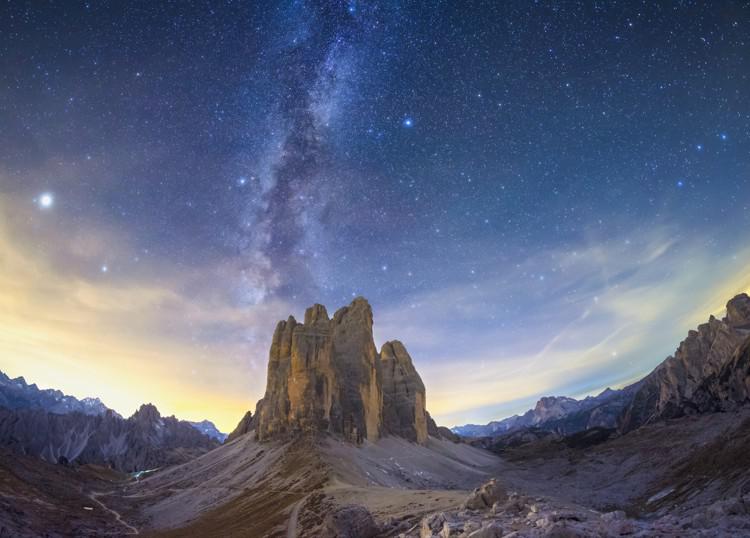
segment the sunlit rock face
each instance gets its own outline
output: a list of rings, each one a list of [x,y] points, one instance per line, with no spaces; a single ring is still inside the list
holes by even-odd
[[[711,316],[708,322],[689,332],[687,338],[681,342],[674,355],[669,357],[644,379],[632,402],[623,415],[621,427],[625,432],[656,420],[729,407],[735,399],[727,384],[732,377],[733,386],[737,387],[743,382],[737,380],[737,364],[742,363],[738,348],[750,335],[750,297],[746,294],[740,294],[727,302],[727,315],[721,320]]]
[[[428,438],[424,386],[404,346],[399,342],[388,342],[378,354],[372,333],[373,319],[371,307],[364,298],[357,298],[349,305],[340,309],[330,319],[324,305],[314,305],[306,310],[304,322],[300,324],[292,317],[277,324],[270,350],[266,393],[256,408],[256,433],[260,440],[302,432],[330,432],[352,442],[374,441],[384,435],[397,435],[423,444]]]
[[[372,311],[366,300],[358,298],[349,305],[337,311],[331,320],[324,306],[316,304],[306,310],[304,323],[300,324],[292,317],[277,324],[270,352],[266,393],[257,410],[257,433],[260,440],[276,435],[295,432],[326,431],[338,434],[353,442],[378,439],[381,432],[382,395],[379,389],[379,359],[372,335]]]

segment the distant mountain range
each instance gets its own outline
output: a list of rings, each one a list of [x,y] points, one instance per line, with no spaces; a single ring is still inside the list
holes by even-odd
[[[9,409],[42,409],[53,414],[66,414],[76,412],[91,416],[97,416],[109,413],[122,418],[117,412],[109,408],[98,398],[84,398],[80,400],[73,396],[66,395],[59,390],[53,389],[39,389],[36,384],[28,384],[24,377],[10,378],[0,370],[0,406]],[[199,431],[220,442],[226,440],[227,434],[220,432],[213,422],[206,420],[198,422],[185,421]]]
[[[109,411],[116,413],[108,408],[99,398],[84,398],[80,400],[72,396],[66,395],[59,390],[51,389],[39,389],[36,384],[28,384],[22,376],[12,379],[0,371],[0,407],[11,409],[43,409],[51,413],[62,414],[77,412],[92,416],[102,415]]]
[[[595,428],[612,429],[624,433],[651,422],[693,414],[731,409],[746,403],[750,398],[748,386],[750,354],[750,297],[743,293],[727,302],[726,317],[720,320],[711,315],[708,322],[689,332],[687,338],[681,342],[674,355],[667,358],[648,375],[639,381],[620,390],[607,389],[597,396],[577,400],[566,397],[545,397],[540,399],[534,408],[525,413],[483,425],[470,424],[452,428],[453,432],[464,437],[500,437],[512,434],[512,440],[524,439],[517,433],[526,430],[533,433],[546,432],[566,436]]]
[[[228,436],[228,434],[219,431],[217,427],[214,424],[214,423],[208,420],[204,420],[200,422],[192,422],[188,421],[189,424],[199,431],[208,436],[216,440],[220,443],[224,442]]]
[[[640,385],[635,384],[620,390],[606,389],[597,396],[590,396],[580,400],[561,396],[550,396],[541,398],[533,408],[521,415],[514,415],[505,419],[482,425],[469,424],[452,428],[453,432],[463,437],[493,437],[526,428],[537,428],[548,431],[553,431],[562,435],[567,435],[595,427],[613,428],[617,426],[617,420]]]
[[[94,416],[75,412],[64,414],[51,413],[41,409],[11,409],[0,408],[0,444],[19,454],[36,456],[53,463],[95,463],[110,466],[121,471],[132,472],[185,462],[219,445],[217,441],[200,432],[188,423],[172,417],[162,417],[153,405],[145,404],[127,420],[111,412]]]
[[[39,389],[36,384],[28,384],[23,377],[12,379],[0,371],[0,445],[8,447],[16,453],[38,456],[53,463],[66,462],[106,464],[123,471],[137,471],[186,461],[217,446],[227,438],[211,421],[193,422],[182,421],[172,417],[162,417],[154,405],[145,404],[129,418],[125,419],[96,398],[77,399],[54,389]]]

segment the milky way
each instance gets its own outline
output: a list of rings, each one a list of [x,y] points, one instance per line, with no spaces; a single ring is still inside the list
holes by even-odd
[[[324,234],[325,216],[332,208],[331,191],[326,185],[336,173],[333,166],[328,137],[331,115],[338,113],[337,93],[348,83],[347,72],[351,68],[352,56],[363,44],[355,41],[357,23],[349,11],[330,7],[325,9],[301,8],[303,21],[294,25],[286,42],[274,49],[267,67],[255,71],[254,76],[263,79],[277,94],[269,115],[279,140],[260,160],[271,162],[265,177],[260,172],[257,187],[262,193],[260,207],[251,207],[241,249],[251,265],[246,269],[253,274],[257,272],[257,261],[266,269],[281,269],[281,274],[276,276],[264,272],[250,283],[250,296],[261,300],[268,291],[309,299],[309,291],[316,283],[308,256],[310,250],[316,255],[321,248],[316,239],[316,234]],[[265,253],[265,259],[258,260],[258,253]]]
[[[745,288],[748,257],[750,104],[750,11],[745,3],[438,2],[426,4],[396,2],[166,3],[136,2],[45,5],[10,3],[0,8],[0,178],[8,252],[29,267],[50,267],[33,282],[59,279],[61,290],[92,286],[80,303],[137,288],[146,297],[160,297],[151,326],[140,327],[138,311],[121,317],[118,305],[81,328],[81,335],[112,334],[125,341],[135,333],[147,350],[164,355],[167,343],[202,354],[185,360],[184,386],[206,394],[233,393],[254,402],[262,386],[264,355],[275,319],[317,301],[334,308],[361,294],[369,298],[376,312],[376,337],[403,339],[423,372],[435,413],[447,422],[490,419],[522,408],[544,393],[584,394],[638,377],[670,352],[691,324],[718,310],[728,294]],[[32,318],[9,309],[5,314],[23,327],[6,338],[14,357],[40,352],[40,344],[16,341]],[[30,294],[15,305],[55,295],[30,282]],[[54,307],[69,312],[70,296]],[[217,372],[242,371],[235,381]],[[58,364],[77,364],[69,352]]]

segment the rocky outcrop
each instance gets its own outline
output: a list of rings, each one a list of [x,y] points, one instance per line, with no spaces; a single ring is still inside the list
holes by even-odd
[[[112,412],[94,416],[75,412],[62,415],[48,412],[42,409],[11,409],[0,408],[0,444],[17,453],[40,457],[48,462],[93,463],[108,465],[122,471],[129,472],[156,468],[166,465],[182,463],[217,446],[218,442],[205,435],[186,422],[180,421],[174,417],[162,417],[153,405],[145,404],[129,419],[124,419]]]
[[[380,529],[372,515],[364,506],[356,505],[344,505],[337,508],[327,514],[324,521],[324,529],[320,538],[372,538],[378,535]]]
[[[507,494],[500,486],[494,478],[475,489],[464,502],[463,507],[472,510],[482,510],[491,508],[495,503],[503,501],[507,498]]]
[[[718,373],[709,375],[696,390],[691,399],[691,403],[701,412],[723,411],[732,410],[740,406],[750,403],[750,336],[748,336]]]
[[[427,421],[425,405],[425,387],[412,362],[411,358],[403,345],[400,341],[387,342],[382,346],[380,355],[381,361],[383,401],[383,425],[386,433],[402,437],[423,444],[428,438]]]
[[[384,435],[397,435],[422,444],[428,439],[425,388],[404,345],[396,341],[386,343],[380,353],[376,350],[372,332],[373,320],[371,307],[364,298],[358,297],[349,305],[340,309],[330,319],[324,306],[317,304],[306,310],[303,324],[291,317],[278,323],[273,337],[269,358],[266,393],[256,408],[255,429],[259,440],[302,433],[329,432],[352,442],[374,441]]]
[[[747,534],[747,517],[750,512],[750,494],[718,501],[706,508],[677,515],[666,515],[645,520],[629,518],[623,510],[600,512],[542,497],[530,497],[514,492],[496,501],[490,506],[481,501],[477,502],[475,491],[461,509],[438,512],[424,516],[418,528],[411,529],[398,535],[407,538],[499,538],[503,537],[526,538],[563,538],[631,536],[641,537],[662,536],[711,536],[732,537]],[[480,490],[492,485],[486,483]]]
[[[425,413],[426,417],[428,435],[435,438],[448,440],[456,443],[461,442],[461,438],[448,428],[443,426],[438,426],[427,410]]]
[[[738,398],[733,389],[741,386],[743,381],[734,374],[740,367],[741,360],[736,352],[745,339],[750,335],[750,297],[746,294],[740,294],[727,302],[727,315],[720,320],[711,315],[708,322],[689,332],[687,338],[681,342],[674,355],[668,358],[643,380],[631,403],[623,413],[620,426],[621,430],[626,432],[656,420],[671,418],[722,408]]]
[[[226,438],[226,442],[230,442],[254,430],[255,425],[254,418],[251,411],[247,411],[236,427]]]
[[[314,305],[306,310],[304,324],[298,324],[293,316],[277,325],[270,350],[266,394],[256,409],[256,431],[260,440],[289,433],[327,431],[338,434],[354,442],[377,439],[381,432],[382,397],[379,388],[379,361],[372,335],[372,314],[369,303],[359,297],[347,307],[338,310],[330,320],[323,305]]]

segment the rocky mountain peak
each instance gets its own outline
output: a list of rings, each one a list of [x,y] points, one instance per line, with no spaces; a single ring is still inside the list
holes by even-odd
[[[741,293],[730,300],[726,306],[727,313],[726,320],[730,325],[737,326],[741,326],[750,325],[750,296],[746,293]]]
[[[153,423],[159,420],[161,417],[160,413],[154,404],[149,403],[147,404],[142,404],[138,410],[132,415],[131,419],[141,423]]]
[[[400,362],[408,362],[411,366],[411,359],[403,343],[398,340],[386,341],[381,348],[380,354],[382,360],[394,359]]]
[[[428,428],[425,404],[425,387],[413,364],[412,360],[405,347],[399,340],[386,342],[382,347],[380,353],[383,402],[383,419],[385,432],[421,443],[426,442],[428,435]]]
[[[304,325],[310,326],[321,322],[326,323],[330,322],[325,306],[319,304],[315,304],[307,309],[305,313],[304,320]]]
[[[581,408],[581,402],[569,397],[548,396],[540,398],[535,407],[533,413],[532,423],[535,424],[562,417]]]
[[[24,377],[23,376],[19,376],[19,377],[13,379],[10,381],[18,386],[24,387],[28,387],[28,385]]]
[[[339,324],[345,321],[349,323],[360,323],[371,330],[373,323],[373,316],[371,307],[369,303],[364,297],[358,296],[347,306],[342,307],[336,311],[333,318],[336,323]]]
[[[357,297],[350,304],[339,309],[329,318],[325,306],[317,304],[307,308],[302,325],[291,317],[277,325],[270,350],[266,393],[256,408],[256,413],[237,429],[246,430],[251,422],[260,440],[303,432],[330,432],[353,442],[372,441],[383,435],[398,435],[417,442],[425,442],[428,437],[424,386],[404,345],[397,341],[387,342],[379,354],[373,341],[373,318],[371,306],[365,298]]]
[[[227,434],[220,432],[214,423],[209,420],[205,419],[199,422],[187,421],[188,425],[189,424],[198,431],[202,433],[212,439],[214,439],[220,443],[225,441],[227,437]]]

